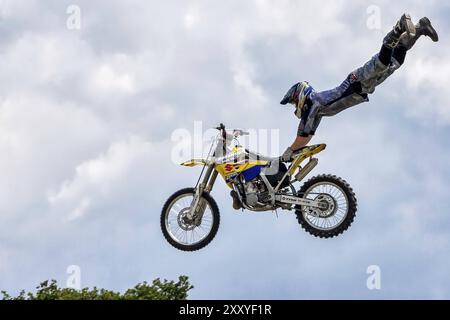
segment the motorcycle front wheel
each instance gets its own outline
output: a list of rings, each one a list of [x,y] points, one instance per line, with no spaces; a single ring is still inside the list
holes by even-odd
[[[218,207],[214,199],[208,193],[204,193],[201,198],[200,203],[204,208],[202,217],[195,217],[189,219],[188,214],[192,205],[195,191],[194,188],[187,188],[178,191],[168,198],[163,207],[160,220],[162,232],[167,241],[174,247],[183,251],[195,251],[205,247],[210,243],[215,236],[218,230],[220,222],[220,216]]]
[[[357,209],[357,199],[350,185],[344,180],[334,175],[320,175],[310,179],[303,185],[297,195],[306,199],[318,201],[325,205],[323,209],[316,209],[304,206],[296,206],[296,212],[297,220],[304,229],[311,234],[317,237],[324,238],[331,238],[339,235],[349,228],[355,217]]]

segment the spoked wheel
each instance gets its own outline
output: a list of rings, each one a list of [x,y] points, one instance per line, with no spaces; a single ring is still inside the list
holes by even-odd
[[[201,249],[210,243],[217,233],[220,221],[219,210],[215,201],[209,194],[204,194],[200,201],[203,214],[197,214],[190,218],[189,213],[194,197],[194,188],[187,188],[179,191],[172,195],[166,202],[163,208],[161,216],[161,229],[166,239],[171,245],[180,250],[187,251],[193,251]]]
[[[297,195],[310,200],[316,200],[324,204],[323,209],[319,209],[302,206],[297,206],[296,215],[301,226],[312,235],[322,238],[330,238],[338,235],[346,231],[353,221],[356,214],[357,206],[357,201],[354,192],[348,183],[344,180],[333,175],[321,175],[312,178],[303,185]]]

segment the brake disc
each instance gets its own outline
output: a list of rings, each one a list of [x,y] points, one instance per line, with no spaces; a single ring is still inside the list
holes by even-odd
[[[323,208],[316,209],[320,218],[327,218],[333,216],[335,213],[337,209],[337,205],[335,199],[331,195],[327,194],[321,194],[317,196],[315,200],[322,204],[323,204],[324,208],[322,209]]]
[[[192,220],[188,218],[188,214],[190,210],[190,208],[188,207],[183,209],[178,213],[177,220],[179,227],[185,231],[190,231],[194,229],[195,227],[195,225]]]
[[[315,197],[314,201],[316,201],[320,203],[323,208],[315,208],[307,207],[303,210],[305,210],[307,214],[322,218],[328,218],[332,216],[336,213],[337,208],[337,204],[335,200],[331,195],[327,194],[319,194]]]

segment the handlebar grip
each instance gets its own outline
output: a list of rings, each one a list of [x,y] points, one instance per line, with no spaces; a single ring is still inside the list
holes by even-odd
[[[216,130],[223,131],[221,130],[225,131],[225,125],[221,123],[218,127],[215,127]]]
[[[245,135],[249,135],[250,133],[240,129],[234,129],[233,131],[233,135],[243,136]]]

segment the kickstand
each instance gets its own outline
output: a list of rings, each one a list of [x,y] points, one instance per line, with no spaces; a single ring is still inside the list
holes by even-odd
[[[277,209],[274,210],[274,211],[276,215],[277,218],[279,218]]]

